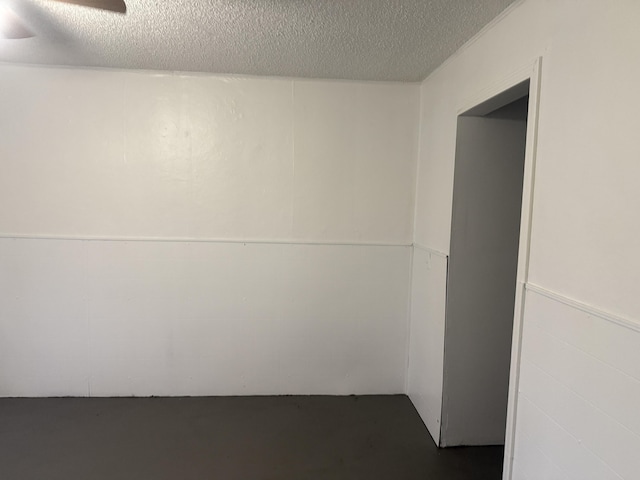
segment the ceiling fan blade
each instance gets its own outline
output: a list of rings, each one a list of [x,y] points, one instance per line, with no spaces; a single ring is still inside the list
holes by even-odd
[[[0,39],[21,39],[33,37],[35,36],[31,31],[13,11],[7,7],[0,5]]]
[[[124,0],[52,0],[60,3],[64,3],[78,5],[97,9],[126,14],[127,8]]]

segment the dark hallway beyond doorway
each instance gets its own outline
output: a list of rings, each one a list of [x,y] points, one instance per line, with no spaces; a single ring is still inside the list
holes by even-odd
[[[409,399],[403,395],[387,396],[315,396],[239,397],[0,399],[0,477],[4,480],[78,479],[161,480],[167,479],[266,480],[362,479],[429,480],[497,480],[501,478],[502,447],[486,447],[437,449]]]

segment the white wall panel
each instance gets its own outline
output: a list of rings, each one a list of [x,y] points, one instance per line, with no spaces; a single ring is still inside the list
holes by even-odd
[[[243,79],[226,80],[213,77],[180,77],[126,74],[127,104],[125,123],[126,163],[121,175],[130,212],[118,226],[123,235],[200,237],[271,238],[289,230],[291,210],[290,203],[292,152],[291,126],[292,121],[291,86],[289,82],[276,80],[260,82]],[[113,228],[105,234],[115,234]]]
[[[582,446],[580,440],[556,422],[525,397],[520,397],[518,412],[518,428],[522,429],[529,438],[520,448],[527,450],[532,448],[540,450],[552,462],[571,479],[596,480],[612,480],[621,478],[612,469],[590,451]],[[541,480],[545,477],[534,476],[533,478]],[[527,471],[527,475],[533,475],[533,471]]]
[[[405,242],[410,239],[413,231],[414,173],[417,150],[417,133],[419,102],[417,95],[418,87],[389,84],[364,84],[341,82],[297,81],[294,85],[295,131],[294,139],[295,170],[293,232],[295,238],[330,240],[337,237],[344,240],[365,241],[375,238],[384,243]]]
[[[415,246],[413,256],[411,314],[408,379],[408,394],[420,414],[436,444],[439,444],[443,386],[444,340],[444,316],[446,297],[447,258]]]
[[[569,346],[538,328],[534,322],[526,326],[526,338],[523,344],[523,358],[531,358],[535,365],[564,384],[579,395],[588,399],[594,406],[603,410],[618,421],[626,425],[632,430],[640,434],[640,413],[637,408],[640,403],[640,382],[598,360],[588,353]]]
[[[120,221],[132,204],[124,199],[120,184],[125,159],[124,126],[124,77],[116,72],[88,71],[81,73],[65,69],[37,69],[2,66],[0,76],[0,158],[2,170],[0,177],[0,233],[61,234],[96,233],[96,222],[107,231]]]
[[[640,381],[636,375],[640,332],[623,327],[600,316],[565,304],[529,289],[526,302],[516,437],[516,459],[529,456],[534,447],[539,449],[567,472],[570,478],[590,478],[582,475],[604,475],[592,478],[634,479],[640,469],[640,460],[636,454],[640,449]],[[546,424],[548,429],[559,429],[570,444],[576,457],[555,452],[553,445],[540,428],[530,429],[531,422]],[[533,478],[547,478],[542,476],[533,476],[533,470],[528,469],[526,474]]]
[[[290,393],[393,393],[404,392],[412,227],[419,93],[418,85],[234,77],[1,65],[0,74],[0,238],[2,289],[0,293],[0,395],[144,395]]]
[[[633,478],[640,470],[640,459],[634,453],[640,451],[640,437],[626,426],[615,419],[558,380],[526,359],[521,366],[521,394],[550,416],[556,422],[579,439],[583,446],[609,465],[623,478]]]
[[[538,448],[533,446],[525,434],[521,434],[516,440],[515,448],[516,456],[513,466],[513,478],[519,480],[543,479],[552,480],[568,480],[569,478],[566,473],[562,470],[554,463]]]
[[[0,309],[0,396],[90,395],[187,395],[400,393],[405,390],[406,348],[411,247],[339,246],[200,242],[99,241],[2,239],[0,243],[0,265],[3,299]]]
[[[88,393],[87,337],[88,333],[87,312],[86,251],[84,244],[59,241],[49,241],[0,239],[0,395],[5,396],[77,395],[82,397]]]
[[[412,234],[414,175],[416,160],[419,86],[410,84],[386,84],[250,78],[8,66],[0,66],[0,155],[3,173],[0,177],[0,234],[116,237],[157,237],[410,244]]]

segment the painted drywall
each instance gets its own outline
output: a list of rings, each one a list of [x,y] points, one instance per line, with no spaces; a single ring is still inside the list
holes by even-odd
[[[411,308],[411,314],[407,392],[426,425],[429,432],[437,445],[440,444],[444,349],[446,284],[448,263],[446,255],[415,245],[413,252]]]
[[[358,243],[412,244],[413,184],[417,144],[418,86],[410,84],[305,81],[131,72],[0,66],[0,153],[4,173],[0,178],[0,227],[3,234],[121,237],[165,237]]]
[[[461,116],[458,120],[456,142],[452,224],[446,308],[441,446],[472,445],[504,445],[506,421],[512,330],[515,301],[521,206],[527,124],[527,96],[483,117]]]
[[[421,117],[415,235],[415,242],[449,254],[457,113],[485,90],[493,89],[514,72],[542,57],[542,68],[531,237],[529,282],[554,293],[559,298],[573,299],[637,325],[640,318],[640,300],[636,292],[640,281],[640,230],[635,219],[640,208],[640,162],[640,147],[637,141],[638,120],[635,107],[640,101],[636,78],[640,78],[640,63],[635,61],[640,40],[640,3],[630,0],[618,0],[614,2],[525,0],[463,49],[422,84]],[[605,444],[626,453],[626,445],[614,434],[595,425],[589,415],[579,415],[584,430],[578,430],[575,423],[567,423],[570,412],[550,409],[563,405],[554,388],[533,387],[539,393],[529,407],[540,418],[553,418],[566,442],[583,456],[564,456],[561,464],[555,444],[544,442],[546,433],[520,420],[516,426],[515,479],[547,479],[524,460],[528,454],[545,458],[567,478],[604,478],[593,474],[582,476],[584,458],[603,462],[621,478],[631,479],[632,456],[624,453],[615,461],[606,456]],[[590,322],[575,322],[563,308],[551,320],[572,339],[591,338],[606,359],[618,358],[619,345],[599,337],[598,332]],[[620,396],[600,377],[591,376],[589,355],[577,355],[568,376],[562,376],[564,365],[558,360],[548,365],[549,373],[568,389],[572,378],[592,378],[592,386],[612,399]],[[613,417],[607,407],[607,423],[629,429],[638,419],[639,409],[629,411],[626,418]],[[528,294],[525,300],[525,324],[543,321],[546,314],[530,309]],[[597,395],[591,390],[578,393],[585,402],[596,405]],[[632,335],[623,351],[640,350],[637,335]],[[523,341],[525,345],[537,345],[538,340],[525,327]],[[587,432],[601,442],[587,446],[582,439]],[[634,360],[629,355],[622,360],[628,369]],[[520,386],[524,392],[529,386],[525,375]],[[430,317],[427,321],[436,324],[442,320]],[[432,312],[442,308],[432,304]],[[640,398],[631,396],[637,406]]]
[[[19,239],[1,239],[0,244],[0,284],[3,297],[0,307],[0,396],[99,396],[395,393],[404,391],[410,260],[410,247],[292,245],[192,242],[138,242]]]
[[[597,312],[585,305],[562,298],[556,298],[543,290],[532,288],[527,291],[517,423],[518,427],[515,449],[514,479],[574,478],[589,479],[636,479],[640,470],[640,417],[637,412],[640,399],[640,328],[629,328],[615,322],[615,318],[603,312]]]
[[[8,66],[0,66],[0,237],[0,395],[202,395],[316,393],[402,393],[405,387],[414,176],[417,148],[418,86],[410,84],[331,82]]]

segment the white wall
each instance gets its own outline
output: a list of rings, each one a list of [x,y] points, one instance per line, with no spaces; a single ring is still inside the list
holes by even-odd
[[[468,45],[423,83],[415,242],[448,253],[451,216],[456,117],[459,108],[488,88],[493,88],[512,73],[542,55],[539,129],[534,195],[529,282],[554,293],[557,298],[571,298],[637,324],[640,318],[640,300],[636,292],[640,283],[640,230],[635,219],[640,208],[640,145],[637,141],[640,65],[636,60],[640,41],[640,4],[634,0],[603,2],[595,0],[525,1],[517,5],[508,15]],[[634,459],[624,454],[615,461],[607,456],[603,445],[607,442],[624,453],[626,445],[609,429],[622,428],[636,436],[640,409],[628,410],[625,418],[612,416],[619,395],[602,376],[592,376],[590,355],[577,355],[568,377],[560,360],[547,365],[548,372],[567,388],[572,388],[569,379],[581,375],[592,379],[594,388],[607,393],[600,405],[594,391],[576,392],[584,402],[597,406],[608,429],[599,428],[587,414],[580,417],[584,431],[568,421],[569,412],[554,409],[563,405],[554,388],[535,389],[538,395],[529,402],[540,423],[525,422],[519,410],[516,431],[516,479],[556,478],[539,473],[524,457],[540,446],[542,457],[568,478],[591,478],[581,476],[584,457],[603,462],[620,477],[630,480]],[[560,307],[552,322],[565,329],[569,338],[592,337],[606,363],[621,357],[629,369],[635,352],[640,349],[640,340],[633,334],[623,345],[601,339],[591,323],[570,321],[571,311]],[[544,442],[544,434],[561,425],[567,442],[585,456],[559,459],[550,453],[554,446]],[[529,294],[526,303],[524,339],[525,352],[540,341],[526,325],[546,321],[548,313],[531,307]],[[412,339],[411,357],[419,357],[434,339]],[[626,394],[635,405],[640,404],[636,379],[626,377],[630,386]],[[601,442],[587,447],[582,440],[587,433]],[[522,391],[531,387],[526,376],[522,377]],[[439,324],[440,318],[428,318],[427,322]],[[416,387],[409,383],[409,390],[414,398]],[[424,418],[431,414],[427,409],[419,410]],[[431,306],[430,311],[440,311],[440,306]]]
[[[440,445],[444,358],[445,308],[447,289],[447,276],[448,260],[446,255],[415,244],[413,254],[410,337],[407,391],[414,405],[420,414],[436,444]]]
[[[402,393],[405,383],[414,179],[419,101],[417,85],[246,78],[12,66],[0,66],[0,253],[0,395],[149,395],[299,393]]]
[[[291,245],[239,243],[1,239],[0,244],[2,302],[0,306],[0,391],[4,396],[77,395],[190,395],[399,393],[404,390],[406,323],[410,260],[410,247]]]
[[[3,234],[194,238],[361,243],[410,244],[412,235],[413,190],[418,112],[418,87],[413,85],[244,78],[130,72],[1,66],[0,71],[0,156],[4,172],[0,179],[0,222]]]
[[[633,329],[615,322],[615,317],[543,291],[532,286],[527,292],[525,316],[515,452],[514,479],[636,479],[640,470],[640,412],[640,326],[636,324]]]

